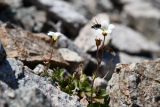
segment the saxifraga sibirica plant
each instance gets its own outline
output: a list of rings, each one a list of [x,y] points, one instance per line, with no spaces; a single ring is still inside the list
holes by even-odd
[[[103,27],[102,25],[97,23],[90,28],[96,29],[94,30],[100,33],[99,34],[95,39],[95,44],[97,48],[97,54],[96,52],[97,62],[97,68],[95,72],[93,73],[92,78],[93,79],[89,79],[89,78],[85,73],[84,75],[82,68],[84,68],[80,66],[80,70],[79,71],[67,76],[66,78],[65,73],[63,69],[54,69],[54,71],[52,74],[48,74],[48,70],[50,66],[51,61],[53,54],[54,47],[53,47],[58,40],[61,34],[62,33],[56,32],[49,32],[48,34],[51,38],[51,51],[49,59],[45,62],[46,66],[44,73],[44,76],[46,76],[50,77],[52,82],[54,82],[58,83],[58,87],[63,91],[71,95],[77,95],[81,99],[80,102],[86,102],[86,106],[93,107],[93,106],[103,107],[108,107],[108,100],[105,99],[108,99],[108,94],[107,94],[105,89],[101,89],[99,90],[97,89],[95,84],[96,80],[102,79],[98,77],[98,73],[100,72],[100,68],[103,57],[104,50],[105,50],[107,46],[107,49],[110,42],[110,34],[112,31],[114,27],[114,25],[113,24],[109,24],[107,27]],[[107,74],[104,76],[105,77]]]
[[[91,94],[91,99],[90,103],[93,103],[93,90],[94,82],[97,77],[97,75],[100,70],[100,66],[103,58],[103,54],[106,46],[107,49],[111,48],[107,45],[109,45],[111,39],[110,36],[111,33],[114,28],[114,25],[113,24],[109,24],[107,27],[103,27],[101,24],[97,23],[92,26],[90,27],[96,30],[98,33],[99,31],[99,35],[95,38],[95,42],[97,49],[96,55],[97,61],[97,66],[96,70],[93,74],[92,79]],[[105,77],[106,77],[108,73],[104,76]]]
[[[46,66],[45,67],[44,73],[42,74],[47,75],[48,74],[48,70],[50,66],[51,61],[53,54],[54,46],[55,44],[58,40],[61,34],[59,32],[55,32],[49,31],[48,34],[49,37],[50,35],[51,39],[51,45],[50,43],[51,47],[51,52],[49,57],[46,61],[45,59],[45,62],[44,62]]]

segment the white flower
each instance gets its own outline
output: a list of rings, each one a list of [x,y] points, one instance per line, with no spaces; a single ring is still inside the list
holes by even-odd
[[[111,35],[110,35],[115,27],[113,24],[109,24],[104,26],[100,29],[95,30],[95,34],[97,35],[96,40],[98,40],[98,39],[103,41],[104,39],[104,37],[105,35],[105,39],[104,44],[107,45],[110,43],[111,39]]]
[[[101,30],[102,30],[102,35],[105,36],[106,36],[112,33],[112,32],[115,27],[113,24],[109,24],[108,26],[103,28],[103,26]]]
[[[106,30],[111,31],[113,30],[115,26],[112,24],[110,24],[109,18],[108,20],[102,20],[101,23],[101,28]],[[110,31],[109,33],[111,33]]]
[[[109,24],[107,29],[108,33],[112,33],[112,30],[116,27],[112,24]]]
[[[98,37],[97,35],[95,39],[98,39],[103,41],[104,37],[102,35],[98,35]]]
[[[110,22],[109,19],[107,20],[103,20],[100,22],[102,27],[102,28],[107,29],[108,26]]]
[[[97,29],[95,30],[97,35],[98,35],[101,34],[99,35],[106,33],[107,34],[111,34],[113,30],[115,27],[113,24],[108,24],[110,25],[107,25],[99,29]]]
[[[49,36],[55,41],[57,41],[59,38],[61,34],[62,33],[49,31],[48,33],[48,37]]]

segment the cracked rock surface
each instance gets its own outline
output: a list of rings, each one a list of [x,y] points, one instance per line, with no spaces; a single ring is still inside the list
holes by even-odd
[[[158,107],[160,103],[160,76],[159,78],[160,72],[160,61],[152,61],[148,62],[139,63],[127,64],[120,64],[116,66],[115,72],[112,76],[112,77],[108,84],[107,91],[109,92],[110,100],[110,107],[129,107]]]

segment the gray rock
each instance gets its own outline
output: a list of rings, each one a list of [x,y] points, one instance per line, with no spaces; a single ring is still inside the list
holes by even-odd
[[[85,60],[83,58],[78,55],[79,54],[66,48],[60,48],[59,51],[62,56],[64,59],[65,60],[69,62],[81,63]]]
[[[46,69],[45,68],[47,67],[41,64],[39,64],[30,72],[32,72],[37,75],[43,75],[43,74]],[[63,70],[64,74],[64,77],[66,77],[70,76],[70,73],[65,69],[60,68],[62,69],[60,70]],[[48,69],[47,73],[49,73],[46,75],[52,76],[53,74],[56,69],[52,70],[53,69]]]
[[[148,58],[143,56],[133,55],[128,54],[121,52],[120,51],[119,56],[120,63],[125,64],[129,64],[134,62],[135,63],[142,62],[148,60],[152,60],[152,58]]]
[[[158,0],[149,0],[153,5],[154,6],[158,8],[159,10],[160,8],[160,1]]]
[[[14,59],[7,59],[9,60],[5,60],[0,66],[0,80],[7,84],[12,88],[14,89],[18,88],[18,82],[17,80],[23,76],[23,63],[19,61],[17,61]]]
[[[147,2],[141,1],[140,2],[130,3],[124,6],[124,15],[126,15],[127,19],[124,20],[128,20],[128,24],[136,29],[142,33],[150,40],[154,41],[158,43],[160,43],[160,35],[159,37],[160,31],[159,29],[160,27],[159,23],[160,19],[160,15],[159,13],[160,11],[156,8],[150,3],[146,1]]]
[[[45,66],[41,64],[39,64],[33,69],[33,73],[37,74],[38,75],[39,75],[44,72],[45,68]]]
[[[69,96],[69,95],[63,92],[62,92],[54,86],[51,83],[47,78],[44,78],[37,75],[31,73],[31,70],[26,67],[25,68],[25,77],[18,81],[19,83],[19,87],[27,87],[25,88],[35,87],[41,90],[47,97],[47,98],[51,100],[52,104],[52,106],[61,107],[65,106],[68,107],[74,107],[81,106],[79,107],[83,106],[79,103],[77,98],[73,96]]]
[[[111,80],[108,83],[107,92],[109,93],[110,99],[110,104],[109,102],[110,107],[126,107],[130,106],[153,107],[157,107],[159,106],[160,88],[160,77],[159,79],[160,71],[159,72],[160,65],[160,61],[152,61],[150,62],[137,63],[129,64],[120,64],[116,66],[115,72],[112,76]]]
[[[97,3],[96,5],[96,0],[86,0],[88,1],[84,0],[69,0],[70,3],[74,5],[74,7],[78,12],[82,14],[88,18],[92,16],[92,15],[96,13],[97,9],[96,11],[97,8],[96,7]]]
[[[39,64],[33,69],[33,73],[34,73],[38,75],[42,74],[45,70],[46,67],[44,65],[40,64]],[[54,71],[50,69],[49,68],[47,72],[51,75],[53,72]]]
[[[1,45],[1,40],[0,42],[0,63],[1,63],[5,60],[6,56],[6,53],[4,49],[2,43]]]
[[[76,10],[80,13],[84,15],[85,17],[90,18],[94,15],[96,15],[96,14],[104,12],[108,12],[113,9],[113,6],[111,2],[109,1],[111,0],[97,0],[99,1],[95,0],[86,0],[88,1],[84,0],[67,0],[72,4],[73,4]]]
[[[21,8],[16,10],[15,19],[20,21],[25,30],[36,32],[38,32],[42,31],[42,30],[44,26],[44,25],[47,21],[46,13],[44,11],[36,10],[36,8],[34,7],[30,7],[26,8]]]
[[[0,5],[7,5],[13,8],[17,8],[21,6],[22,6],[22,0],[1,0],[0,3]]]
[[[8,102],[8,98],[7,100],[8,96],[7,97],[6,92],[8,92],[12,90],[6,85],[8,84],[3,83],[5,82],[0,81],[0,107],[5,107],[9,105]]]
[[[71,107],[75,107],[79,106],[82,107],[77,98],[73,96],[69,96],[69,95],[61,91],[54,86],[52,84],[47,78],[41,77],[32,73],[33,71],[27,67],[26,66],[24,67],[22,62],[19,61],[14,59],[15,58],[9,58],[0,67],[0,82],[2,85],[3,90],[0,87],[0,91],[6,90],[6,92],[7,94],[4,93],[4,94],[0,92],[1,97],[2,95],[3,100],[0,100],[2,102],[2,106],[3,105],[7,104],[9,107],[38,107],[44,107],[42,106],[51,107],[49,106],[56,107],[64,107],[62,106]],[[8,85],[3,85],[3,84],[7,84]]]
[[[144,1],[142,0],[112,0],[117,4],[126,5],[126,4],[139,2],[140,1]]]
[[[27,88],[25,87],[19,88],[18,84],[19,86],[18,80],[22,79],[24,76],[23,63],[17,60],[12,58],[9,58],[1,64],[0,69],[1,74],[0,77],[0,84],[1,90],[0,88],[1,93],[0,95],[2,99],[0,99],[0,101],[2,105],[1,107],[6,107],[5,105],[9,106],[10,107],[37,107],[37,104],[40,107],[46,106],[47,107],[51,107],[51,103],[42,92],[38,89],[31,87]],[[14,90],[17,89],[16,91]]]
[[[125,26],[121,25],[115,25],[115,29],[113,31],[111,35],[112,40],[111,44],[117,49],[121,51],[134,54],[135,53],[141,53],[146,52],[151,53],[158,52],[160,49],[160,47],[156,44],[147,40],[146,38],[139,33]]]
[[[31,107],[52,107],[51,102],[52,101],[48,99],[40,89],[33,87],[28,88],[24,87],[21,87],[21,88],[15,91],[16,97],[14,101],[14,99],[10,101],[10,106],[15,107],[28,107],[26,106]]]
[[[98,77],[94,80],[93,87],[96,88],[106,88],[107,84],[107,81],[103,78]]]
[[[64,1],[58,0],[32,0],[30,1],[38,7],[43,9],[47,11],[49,16],[54,20],[62,20],[62,25],[65,30],[65,32],[68,32],[73,37],[77,36],[79,30],[87,21],[87,19],[82,15],[75,11],[74,7],[70,4]]]
[[[106,12],[112,10],[113,10],[113,5],[110,0],[98,0],[97,3],[97,8],[99,12],[98,13]]]
[[[9,97],[9,98],[14,99],[16,96],[15,92],[12,90],[8,90],[6,89],[4,93],[5,94]]]
[[[60,37],[59,42],[58,41],[56,45],[58,49],[59,48],[67,48],[71,50],[72,51],[74,51],[80,55],[81,57],[86,58],[85,56],[89,55],[87,54],[77,46],[79,44],[75,43],[64,35],[60,35],[62,36]]]
[[[27,88],[25,87],[20,88],[16,90],[9,89],[11,88],[7,86],[8,85],[0,81],[0,88],[1,86],[0,93],[1,93],[0,95],[1,99],[0,97],[0,103],[1,107],[7,107],[5,106],[10,107],[38,107],[36,106],[41,107],[52,107],[51,105],[51,101],[38,89],[34,87]]]
[[[85,70],[89,73],[87,74],[91,74],[96,68],[96,64],[97,66],[96,60],[88,54],[86,53],[81,49],[77,46],[77,44],[72,41],[64,35],[61,35],[60,40],[59,38],[59,42],[57,42],[57,48],[68,48],[68,49],[77,53],[78,53],[78,55],[84,59],[85,59],[83,65],[84,63],[84,66]],[[88,72],[89,69],[90,72]]]
[[[0,101],[0,105],[1,107],[5,107],[8,106],[7,101],[6,103],[5,99],[1,98]]]
[[[79,70],[79,69],[83,69],[84,68],[79,68],[81,64],[85,63],[84,62],[84,59],[79,55],[77,55],[79,54],[75,52],[70,50],[67,48],[61,48],[57,51],[59,51],[65,61],[67,61],[71,66],[68,70],[68,71],[73,72],[75,72]]]

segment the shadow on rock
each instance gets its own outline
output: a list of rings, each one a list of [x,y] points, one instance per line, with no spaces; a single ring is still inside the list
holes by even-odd
[[[15,14],[16,14],[15,10],[12,9],[11,11],[11,7],[10,9],[6,4],[5,8],[0,8],[0,20],[3,22],[9,22],[14,24],[21,25],[19,21],[15,19]]]
[[[7,84],[9,84],[7,85],[13,89],[17,89],[18,87],[18,82],[15,75],[15,70],[12,68],[11,63],[13,63],[8,61],[8,60],[5,60],[0,66],[0,80],[6,83]]]
[[[118,53],[115,54],[117,55],[113,55],[107,52],[105,52],[104,55],[103,60],[105,63],[105,71],[104,69],[105,72],[103,73],[107,73],[106,77],[104,77],[108,80],[110,80],[110,77],[111,79],[113,72],[114,74],[114,70],[116,66],[116,64],[120,63],[120,57]]]

